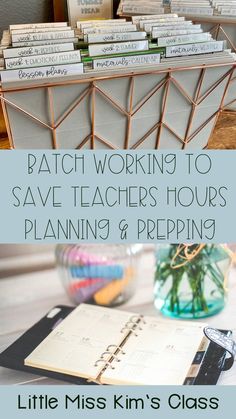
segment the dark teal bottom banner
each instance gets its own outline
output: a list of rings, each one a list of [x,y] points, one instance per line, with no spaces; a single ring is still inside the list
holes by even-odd
[[[1,416],[12,419],[24,417],[32,419],[41,416],[45,418],[105,418],[129,418],[148,418],[175,419],[182,418],[225,418],[230,419],[235,417],[236,399],[236,388],[232,386],[144,386],[129,387],[123,386],[54,386],[0,386],[0,394]]]

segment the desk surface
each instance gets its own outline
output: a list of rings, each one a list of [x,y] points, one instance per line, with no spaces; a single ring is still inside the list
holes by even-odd
[[[0,352],[1,352],[37,321],[44,316],[47,311],[57,304],[71,304],[65,293],[55,268],[47,271],[27,274],[0,280]],[[145,252],[140,263],[141,268],[137,280],[137,291],[131,300],[118,308],[149,315],[160,316],[153,304],[153,270],[154,262],[152,252]],[[220,328],[228,328],[234,330],[234,336],[236,336],[236,268],[231,269],[229,281],[229,297],[227,306],[221,313],[207,320],[210,325]],[[63,382],[0,367],[0,385],[21,384],[63,384]],[[226,373],[222,373],[219,383],[229,385],[236,384],[236,362],[234,367]],[[167,323],[172,320],[166,319]]]

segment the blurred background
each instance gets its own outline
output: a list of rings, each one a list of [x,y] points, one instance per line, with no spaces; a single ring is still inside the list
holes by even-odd
[[[12,1],[6,0],[0,0],[0,34],[5,29],[7,29],[10,24],[30,23],[49,22],[54,20],[57,21],[65,21],[68,19],[67,8],[67,1],[72,1],[77,2],[77,0],[16,0]],[[113,7],[115,14],[119,3],[119,0],[113,0]]]
[[[31,272],[42,271],[55,267],[55,249],[56,245],[48,244],[34,244],[36,245],[28,244],[0,244],[0,279]],[[153,249],[155,245],[149,244],[144,245],[144,250],[148,251]],[[230,247],[233,252],[236,252],[236,244],[230,245]]]
[[[12,276],[21,274],[49,269],[55,266],[55,245],[49,245],[41,244],[43,245],[15,244],[0,244],[0,279]]]
[[[8,24],[15,24],[29,22],[36,22],[53,21],[53,0],[16,0],[12,1],[6,0],[0,0],[0,33],[10,25]]]

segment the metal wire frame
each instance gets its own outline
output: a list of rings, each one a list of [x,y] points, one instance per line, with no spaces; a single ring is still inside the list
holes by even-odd
[[[213,130],[218,117],[222,111],[224,102],[236,65],[231,63],[204,65],[149,71],[133,72],[101,76],[94,78],[85,77],[81,79],[47,83],[8,88],[0,88],[0,98],[2,106],[11,148],[15,148],[13,134],[12,136],[11,125],[7,107],[9,106],[28,117],[36,123],[41,125],[51,131],[52,149],[59,149],[57,137],[57,129],[65,120],[86,98],[90,97],[91,109],[91,133],[85,137],[76,148],[81,149],[84,145],[88,143],[91,149],[95,149],[95,141],[99,141],[102,144],[111,149],[117,149],[116,145],[109,139],[102,138],[96,131],[96,95],[101,95],[112,107],[125,116],[127,120],[125,137],[123,143],[123,149],[137,149],[150,135],[156,131],[156,136],[155,149],[159,149],[162,129],[165,128],[180,142],[183,150],[213,119],[214,123]],[[132,119],[137,112],[145,105],[150,98],[157,93],[162,88],[162,101],[161,114],[158,122],[153,125],[148,131],[131,146],[130,144]],[[168,96],[171,83],[191,106],[190,114],[186,126],[185,134],[183,138],[175,132],[175,130],[169,126],[165,120]],[[50,118],[50,123],[46,123],[39,118],[8,99],[5,95],[11,93],[26,92],[35,89],[45,89],[47,93]],[[90,84],[69,106],[64,113],[60,116],[58,120],[55,119],[54,105],[53,88],[60,86],[78,85],[76,84]],[[220,103],[220,107],[203,123],[191,133],[195,113],[201,103],[226,79],[226,83]],[[99,86],[97,82],[106,80],[119,79],[122,78],[129,78],[129,104],[127,110],[116,100]],[[156,86],[143,97],[136,106],[133,105],[134,93],[136,79],[141,76],[153,74],[159,75],[163,74],[163,78],[158,82]],[[173,73],[185,71],[191,71],[196,69],[201,71],[195,90],[194,98],[192,99],[175,77]],[[214,67],[230,67],[203,95],[201,92],[206,70]]]
[[[220,35],[222,35],[229,44],[229,45],[233,52],[236,52],[236,46],[235,41],[231,39],[224,29],[222,23],[218,23],[214,25],[209,31],[216,40],[218,40]]]
[[[218,40],[220,35],[224,35],[223,36],[228,43],[233,52],[235,52],[236,54],[236,46],[235,41],[231,39],[224,29],[221,22],[220,24],[217,24],[210,29],[210,32],[215,39]],[[228,110],[229,106],[231,106],[236,103],[236,96],[235,94],[235,99],[225,104],[224,108],[224,112],[231,113],[235,113],[236,111],[234,110]],[[235,81],[236,77],[234,78],[232,78],[231,82],[234,81]]]
[[[219,40],[220,35],[221,36],[228,42],[229,46],[232,50],[232,51],[236,53],[236,45],[235,40],[231,39],[232,38],[228,35],[223,26],[228,24],[235,25],[235,33],[236,31],[236,25],[235,21],[231,21],[223,20],[220,22],[218,22],[214,24],[213,25],[209,30],[209,31],[216,40]],[[235,104],[236,104],[236,93],[235,95],[235,99],[230,102],[225,104],[223,108],[223,112],[226,113],[230,113],[235,114],[236,110],[230,109],[228,108],[231,106]],[[211,24],[213,23],[209,18],[209,20],[204,17],[204,21],[201,21],[201,19],[198,19],[195,23],[200,21],[204,24],[205,23]],[[233,84],[229,84],[229,90],[232,85]],[[232,78],[231,83],[233,80]]]

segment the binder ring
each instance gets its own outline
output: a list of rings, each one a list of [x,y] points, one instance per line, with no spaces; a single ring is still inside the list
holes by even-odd
[[[119,350],[119,351],[123,356],[125,353],[122,348],[122,347],[112,344],[108,346],[106,350],[106,351],[110,351],[110,348],[114,348],[115,350]]]
[[[138,335],[134,329],[132,328],[130,328],[126,326],[121,329],[121,333],[122,333],[126,330],[127,330],[131,333],[133,333],[137,338]]]
[[[119,356],[114,353],[110,351],[104,351],[101,355],[101,360],[104,360],[104,355],[108,354],[114,358],[115,358],[118,363],[120,361],[118,357]]]
[[[131,316],[129,322],[135,323],[140,322],[145,323],[145,321],[143,319],[144,316],[140,314],[141,315],[135,315]]]
[[[114,370],[115,368],[112,364],[113,361],[120,362],[121,360],[119,357],[120,354],[125,356],[125,352],[123,350],[123,346],[116,345],[114,344],[109,344],[106,349],[101,355],[99,359],[95,362],[94,366],[97,367],[99,363],[102,363],[103,365],[98,375],[98,379],[102,373],[105,369],[110,368]],[[125,326],[121,329],[121,333],[122,333],[126,330],[130,333],[131,333],[136,337],[138,336],[137,332],[138,330],[142,330],[142,326],[141,328],[139,323],[144,324],[146,323],[143,318],[143,315],[134,315],[130,317],[130,318],[125,324]],[[108,354],[108,359],[104,358],[106,354],[107,356]]]
[[[133,333],[137,336],[137,334],[135,334],[135,331],[140,330],[142,330],[142,327],[139,326],[139,323],[132,321],[132,317],[131,320],[129,320],[121,330],[121,333],[123,333],[126,329]]]
[[[140,324],[130,321],[129,320],[126,324],[126,327],[129,328],[129,324],[133,325],[131,327],[139,330],[143,330],[142,329],[139,325]]]
[[[96,361],[94,365],[96,367],[98,367],[98,363],[99,363],[103,362],[104,364],[104,368],[108,368],[115,369],[115,367],[111,365],[112,364],[108,361],[104,359],[100,359]]]

